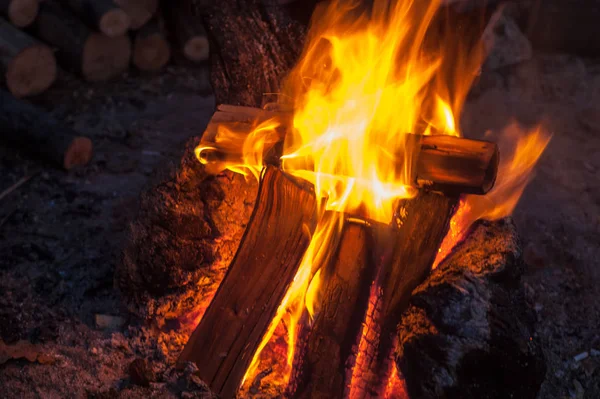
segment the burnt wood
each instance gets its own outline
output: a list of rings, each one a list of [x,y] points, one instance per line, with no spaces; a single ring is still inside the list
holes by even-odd
[[[57,48],[57,58],[60,64],[73,71],[80,74],[88,81],[103,81],[115,77],[125,71],[129,65],[131,50],[131,44],[128,36],[122,36],[110,38],[98,33],[93,32],[70,11],[53,2],[46,1],[41,3],[38,16],[33,26],[35,34],[45,42]]]
[[[203,25],[203,21],[201,15],[196,12],[192,0],[182,0],[175,3],[164,3],[163,12],[168,23],[170,30],[173,34],[175,43],[177,48],[187,60],[198,63],[208,60],[210,47],[206,32]]]
[[[164,32],[162,21],[157,18],[154,18],[135,33],[133,45],[133,51],[132,62],[137,68],[143,71],[158,71],[168,63],[171,56],[171,46]]]
[[[14,25],[21,28],[26,27],[33,23],[38,12],[39,0],[0,0],[0,13],[5,16]]]
[[[312,189],[302,185],[275,167],[267,167],[263,173],[254,211],[234,259],[225,277],[200,323],[190,338],[179,358],[179,365],[189,361],[195,362],[199,369],[199,376],[217,393],[226,398],[234,396],[258,346],[296,273],[309,242],[306,230],[312,231],[315,225],[316,198]]]
[[[17,98],[35,95],[41,93],[50,87],[56,79],[57,73],[56,61],[52,49],[23,32],[0,17],[0,72],[3,76],[10,92]]]
[[[331,250],[334,254],[320,272],[320,286],[319,305],[313,325],[306,340],[302,340],[302,346],[296,352],[294,375],[287,390],[292,398],[338,398],[345,397],[351,382],[352,370],[368,301],[370,287],[375,275],[377,263],[373,253],[374,243],[370,224],[364,221],[345,218],[343,229],[337,241],[337,249],[333,243]]]
[[[524,272],[524,263],[515,226],[509,218],[493,222],[481,221],[472,226],[468,235],[414,292],[397,330],[398,345],[395,355],[395,361],[405,381],[410,399],[441,398],[482,398],[497,399],[512,398],[535,399],[545,376],[545,362],[534,330],[535,314],[527,302],[520,280]]]
[[[64,126],[47,113],[25,102],[16,99],[6,91],[0,89],[0,140],[5,143],[25,152],[32,154],[61,168],[69,169],[77,165],[86,165],[92,157],[92,143],[90,139],[80,136],[74,131]]]
[[[377,282],[381,294],[377,301],[379,320],[374,321],[379,325],[378,339],[374,337],[370,346],[367,359],[361,364],[360,374],[365,380],[362,395],[366,396],[371,395],[379,396],[383,393],[385,377],[389,370],[390,355],[394,348],[394,335],[402,313],[406,309],[413,290],[427,278],[441,243],[449,228],[449,222],[458,203],[458,197],[449,197],[429,192],[421,191],[416,198],[399,201],[392,232],[386,231],[378,235],[378,248],[383,255]]]
[[[102,33],[110,37],[115,37],[124,35],[130,27],[130,19],[128,14],[111,0],[59,0],[70,8],[89,25],[95,28]]]

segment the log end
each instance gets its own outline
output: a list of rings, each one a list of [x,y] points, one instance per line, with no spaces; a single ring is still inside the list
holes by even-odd
[[[99,34],[92,34],[88,38],[84,46],[82,65],[82,74],[86,80],[93,82],[96,81],[104,81],[115,77],[125,71],[128,67],[131,55],[131,42],[127,36],[123,36],[112,38]]]
[[[125,35],[129,28],[131,23],[129,15],[123,10],[119,8],[114,8],[103,15],[98,24],[99,30],[107,36],[110,37],[116,37],[120,36]]]
[[[130,19],[130,29],[137,30],[149,22],[156,11],[158,7],[158,2],[153,0],[138,1],[126,0],[116,0],[115,3],[119,5],[128,15]]]
[[[85,137],[75,137],[68,147],[64,155],[63,166],[66,170],[70,170],[72,168],[76,166],[82,166],[87,164],[91,159],[93,152],[93,147],[92,142],[89,138]]]
[[[184,46],[183,50],[185,57],[191,61],[196,62],[201,62],[207,60],[209,56],[209,42],[207,38],[200,36],[196,36],[187,41]]]
[[[38,0],[13,0],[10,4],[8,8],[8,17],[11,23],[18,27],[22,28],[31,25],[34,21],[37,15],[39,8],[39,4]]]
[[[133,48],[133,64],[139,69],[143,71],[155,71],[159,70],[167,64],[171,55],[170,45],[161,34],[154,34],[149,36],[136,38]]]
[[[46,45],[41,44],[28,47],[19,53],[10,63],[7,68],[6,75],[6,80],[7,86],[10,91],[15,97],[20,98],[40,94],[49,88],[55,82],[57,75],[57,67],[55,57],[53,51]]]

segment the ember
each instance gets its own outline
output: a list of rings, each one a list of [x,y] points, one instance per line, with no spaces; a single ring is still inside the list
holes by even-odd
[[[272,374],[269,384],[274,391],[296,397],[403,397],[403,384],[392,359],[396,344],[395,331],[413,291],[437,264],[450,253],[473,222],[481,218],[497,219],[508,215],[515,206],[549,138],[540,128],[530,134],[512,125],[499,142],[503,150],[508,139],[514,148],[503,153],[498,171],[498,149],[492,142],[463,139],[457,123],[466,94],[478,71],[482,54],[478,48],[461,49],[453,35],[432,45],[427,35],[441,2],[425,2],[376,0],[368,12],[351,2],[334,1],[316,11],[304,55],[288,77],[281,98],[292,99],[264,111],[239,108],[237,121],[217,112],[195,155],[216,173],[226,169],[262,180],[254,215],[224,281],[179,360],[196,361],[201,377],[216,391],[227,398],[234,395],[240,386],[253,391]],[[274,372],[273,355],[280,354],[285,343],[287,363]],[[252,129],[240,128],[240,119],[253,122]]]

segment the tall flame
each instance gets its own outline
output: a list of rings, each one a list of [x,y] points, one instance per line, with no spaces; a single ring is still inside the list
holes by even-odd
[[[412,149],[404,146],[406,133],[461,135],[458,124],[461,109],[472,82],[478,74],[482,54],[479,47],[467,49],[461,47],[462,40],[447,33],[442,39],[430,31],[442,0],[375,0],[369,9],[364,9],[364,2],[335,0],[320,5],[315,12],[304,53],[284,83],[283,95],[293,100],[293,126],[287,126],[281,166],[289,174],[313,183],[318,196],[323,198],[318,225],[295,278],[277,312],[245,378],[255,375],[260,353],[281,321],[285,322],[289,336],[288,367],[290,372],[296,339],[296,326],[301,319],[310,320],[319,309],[320,268],[328,260],[333,235],[340,231],[343,223],[342,212],[366,217],[387,223],[392,219],[394,202],[400,198],[411,198],[417,193],[409,184]],[[276,130],[285,122],[273,119],[257,125],[249,135],[224,128],[218,130],[216,140],[222,145],[243,146],[241,157],[224,161],[230,170],[259,177],[266,148],[271,146],[280,138]],[[512,210],[527,181],[525,176],[503,190],[501,182],[498,193],[505,205],[505,211],[493,213],[478,211],[477,216],[496,217]],[[534,140],[522,144],[535,147],[533,162],[518,158],[509,170],[512,175],[527,176],[545,144]],[[195,151],[201,162],[206,162],[204,153],[211,147],[201,146]],[[397,154],[403,154],[401,160],[396,159]],[[310,317],[301,317],[307,311]]]

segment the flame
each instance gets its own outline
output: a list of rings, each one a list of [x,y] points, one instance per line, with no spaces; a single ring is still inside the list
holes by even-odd
[[[312,183],[320,202],[317,227],[297,273],[244,377],[244,381],[256,375],[260,353],[268,343],[277,327],[284,323],[288,336],[287,372],[281,383],[286,384],[291,372],[299,323],[309,323],[319,311],[321,276],[319,271],[334,251],[335,236],[341,232],[345,213],[388,223],[392,220],[395,200],[416,196],[416,191],[410,184],[412,148],[406,146],[406,133],[461,136],[458,123],[465,98],[481,64],[480,45],[467,54],[461,47],[461,39],[448,34],[441,40],[427,40],[430,27],[442,0],[374,0],[371,9],[363,10],[364,2],[336,0],[320,4],[315,12],[304,53],[284,83],[282,98],[292,98],[293,114],[291,126],[276,118],[257,124],[249,133],[220,125],[214,140],[215,145],[202,145],[195,150],[201,163],[208,164],[212,149],[225,147],[227,156],[218,160],[219,166],[258,179],[268,152],[281,138],[279,127],[284,125],[286,132],[280,166],[289,174]],[[517,151],[500,173],[494,194],[487,197],[466,197],[460,219],[453,220],[454,241],[446,245],[451,248],[474,217],[498,217],[512,211],[529,178],[529,174],[547,141],[537,136],[517,139]],[[488,203],[496,201],[493,209]]]

